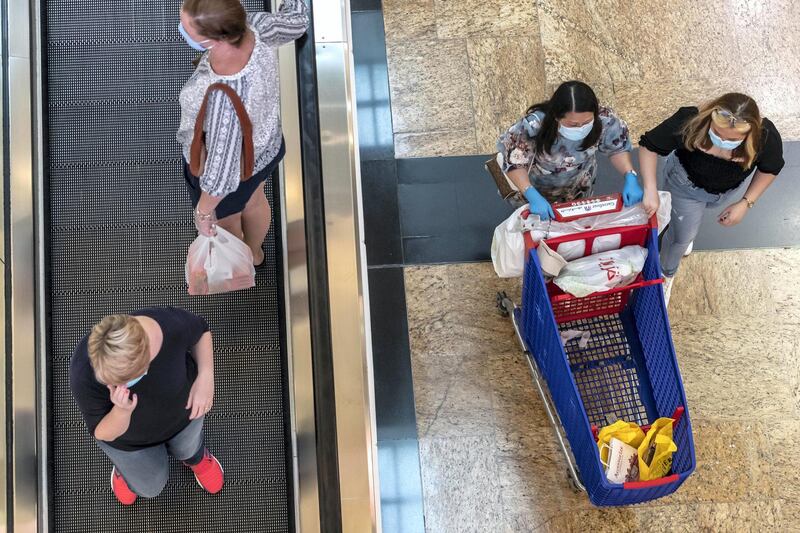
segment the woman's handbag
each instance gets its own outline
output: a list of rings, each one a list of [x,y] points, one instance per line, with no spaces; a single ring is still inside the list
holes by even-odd
[[[194,134],[190,150],[190,170],[193,175],[198,177],[203,174],[207,157],[207,149],[205,139],[204,123],[210,94],[217,90],[222,91],[231,101],[241,126],[242,133],[241,182],[245,181],[253,175],[254,161],[253,127],[245,107],[237,93],[229,86],[223,83],[214,83],[209,86],[205,94],[203,102],[197,116],[194,128]]]

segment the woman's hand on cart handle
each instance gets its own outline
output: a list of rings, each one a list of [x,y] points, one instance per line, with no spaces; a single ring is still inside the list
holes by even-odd
[[[541,220],[547,220],[555,218],[552,207],[548,201],[537,191],[535,187],[531,185],[525,189],[524,194],[529,203],[530,212],[539,216]]]
[[[660,205],[660,198],[658,192],[655,188],[647,188],[644,192],[643,207],[648,217],[649,218],[656,214]]]
[[[639,182],[637,173],[630,169],[625,175],[625,183],[623,191],[623,197],[624,205],[627,207],[634,205],[642,201],[644,193],[642,188]]]

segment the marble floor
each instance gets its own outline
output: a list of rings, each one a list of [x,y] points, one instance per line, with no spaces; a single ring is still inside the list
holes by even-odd
[[[497,279],[489,263],[462,264],[406,268],[406,285],[426,527],[430,533],[561,531],[616,532],[643,531],[800,531],[800,381],[800,283],[800,248],[750,251],[697,252],[686,259],[676,279],[670,309],[674,337],[693,423],[697,458],[697,472],[671,497],[633,508],[593,509],[585,495],[572,493],[565,476],[565,463],[516,342],[511,323],[494,312],[494,293],[503,289],[519,301],[519,282]]]
[[[673,113],[680,105],[694,105],[724,92],[740,91],[753,95],[765,115],[774,121],[786,141],[800,138],[800,2],[789,0],[674,0],[669,2],[589,0],[383,0],[395,149],[397,158],[492,153],[498,133],[517,120],[529,105],[547,98],[560,81],[579,78],[593,86],[602,102],[615,108],[631,127],[634,139]]]

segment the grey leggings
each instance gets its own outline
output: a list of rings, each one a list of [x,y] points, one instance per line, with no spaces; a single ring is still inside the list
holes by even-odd
[[[194,457],[203,446],[203,428],[204,416],[192,421],[188,426],[164,444],[133,451],[127,451],[114,448],[102,441],[97,441],[98,445],[114,464],[132,491],[141,497],[152,498],[160,494],[167,482],[169,473],[168,453],[181,461],[186,461]]]
[[[666,158],[663,172],[665,173],[665,189],[671,193],[672,203],[670,223],[662,238],[660,254],[661,269],[664,275],[674,276],[678,269],[681,260],[690,243],[696,238],[706,209],[725,207],[736,195],[739,188],[720,194],[710,193],[703,189],[695,186],[689,178],[687,173],[674,152]]]

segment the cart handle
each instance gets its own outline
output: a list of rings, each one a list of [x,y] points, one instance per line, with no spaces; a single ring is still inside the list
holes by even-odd
[[[623,486],[625,490],[635,490],[651,488],[660,486],[676,482],[679,478],[679,474],[674,474],[669,476],[647,481],[624,482]]]

